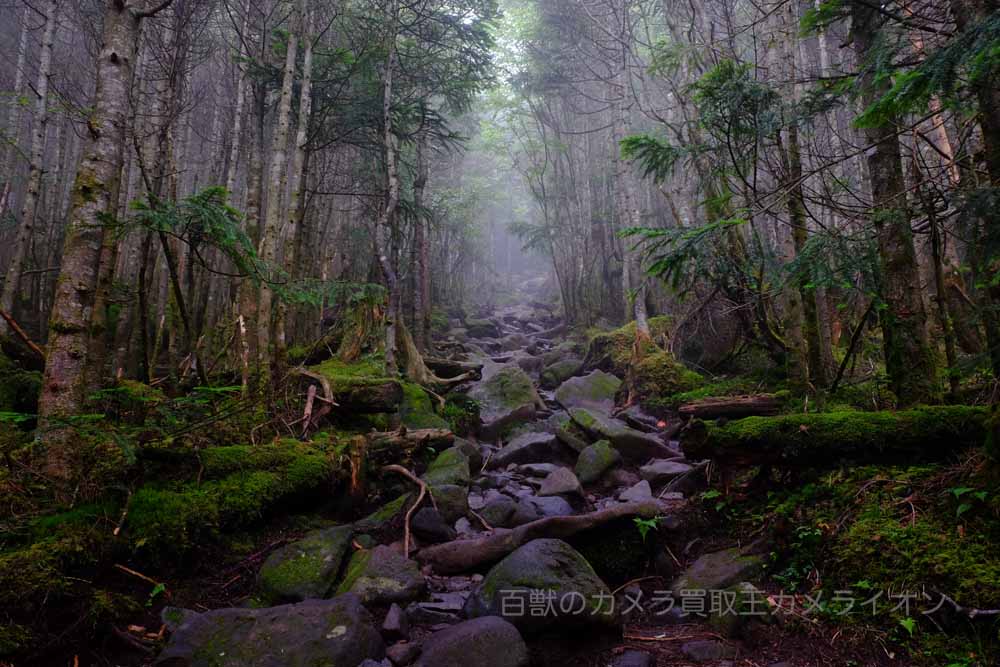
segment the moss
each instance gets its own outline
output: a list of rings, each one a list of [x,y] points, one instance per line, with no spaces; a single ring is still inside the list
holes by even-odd
[[[355,552],[349,562],[342,581],[338,587],[336,593],[339,594],[349,592],[357,582],[366,572],[372,554],[372,550],[361,550]]]
[[[448,429],[449,425],[445,419],[435,413],[430,396],[418,384],[403,382],[403,400],[400,406],[400,417],[403,424],[412,429],[437,428]]]
[[[452,447],[440,453],[430,465],[423,477],[425,481],[433,485],[451,485],[468,486],[470,479],[469,458],[457,447]]]
[[[511,366],[503,368],[489,379],[486,383],[487,390],[491,396],[496,397],[503,408],[512,409],[535,402],[536,392],[529,376],[519,368]]]
[[[241,471],[272,470],[291,465],[301,458],[322,455],[322,451],[307,444],[292,440],[284,440],[279,443],[258,446],[240,445],[206,448],[200,452],[200,460],[204,470],[203,477],[207,479],[216,479]],[[338,443],[331,441],[328,436],[321,443],[335,450]]]
[[[588,352],[587,356],[592,366],[615,374],[624,377],[632,358],[632,350],[636,335],[636,326],[634,321],[617,329],[607,332],[588,331]],[[671,318],[667,316],[657,316],[649,319],[649,326],[652,339],[658,340],[670,335]],[[656,346],[650,346],[650,354],[656,351]]]
[[[394,379],[387,376],[384,359],[379,355],[367,355],[354,362],[347,363],[335,357],[311,368],[311,370],[326,377],[330,382],[332,391],[337,392],[359,385],[381,385]]]
[[[703,382],[703,378],[698,374],[689,370],[675,360],[670,353],[663,351],[658,351],[647,355],[638,362],[633,370],[635,389],[639,398],[644,399],[648,397],[668,396],[693,389]]]
[[[385,523],[391,520],[400,513],[411,496],[408,494],[404,494],[388,502],[364,518],[355,523],[356,530],[361,531],[370,531],[380,527]]]
[[[153,559],[184,556],[198,541],[215,539],[220,531],[226,531],[250,525],[272,506],[319,487],[330,479],[334,467],[324,452],[302,449],[298,454],[278,463],[270,470],[253,470],[237,472],[218,479],[195,483],[143,487],[133,495],[129,508],[129,535],[134,548],[141,549]]]
[[[696,421],[683,443],[687,455],[734,461],[749,457],[756,462],[794,463],[814,465],[834,462],[842,459],[871,460],[903,455],[938,461],[971,446],[982,445],[985,439],[986,408],[973,406],[935,406],[896,412],[851,412],[789,415],[773,417],[749,417],[720,425]]]

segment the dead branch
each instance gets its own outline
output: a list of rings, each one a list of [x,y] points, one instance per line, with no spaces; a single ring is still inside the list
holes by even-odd
[[[45,357],[45,353],[37,344],[33,342],[27,334],[10,314],[0,309],[0,315],[15,333],[38,357],[44,361]]]

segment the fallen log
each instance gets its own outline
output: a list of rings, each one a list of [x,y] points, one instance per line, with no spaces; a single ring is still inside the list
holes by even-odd
[[[445,358],[424,356],[423,359],[426,366],[437,375],[444,379],[452,379],[470,373],[479,376],[482,370],[482,364],[478,363],[459,361]]]
[[[379,462],[386,460],[398,461],[404,459],[404,455],[410,456],[430,446],[439,451],[450,447],[454,442],[454,435],[449,429],[418,429],[410,430],[403,428],[396,431],[386,432],[374,432],[367,434],[368,444],[367,450],[369,459]]]
[[[737,419],[750,416],[770,416],[778,414],[784,405],[786,397],[779,394],[759,394],[753,395],[718,397],[713,397],[702,399],[681,405],[678,409],[678,413],[684,418],[711,419],[725,418],[732,419]]]
[[[437,574],[456,574],[494,563],[529,541],[541,538],[555,538],[562,539],[621,518],[634,517],[653,518],[663,511],[658,502],[648,502],[627,503],[582,515],[549,517],[537,520],[512,529],[497,528],[492,534],[476,539],[454,541],[421,549],[416,555],[418,562],[431,565]]]
[[[855,462],[907,462],[946,459],[970,447],[982,445],[986,439],[988,411],[985,407],[965,406],[933,406],[895,412],[844,412],[788,415],[772,417],[755,416],[729,422],[722,425],[695,419],[681,434],[681,445],[686,456],[694,460],[711,459],[723,466],[771,465],[802,468],[836,465],[845,460]]]

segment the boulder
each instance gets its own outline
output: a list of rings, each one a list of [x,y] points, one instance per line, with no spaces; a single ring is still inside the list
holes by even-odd
[[[505,351],[513,351],[526,348],[531,344],[531,340],[528,337],[521,333],[514,333],[503,337],[500,342],[501,344],[501,348]]]
[[[563,498],[556,496],[544,497],[530,496],[521,500],[521,505],[529,507],[535,512],[537,519],[561,516],[569,516],[575,514],[575,512],[570,504]]]
[[[528,649],[518,630],[509,622],[496,616],[486,616],[457,624],[433,634],[425,640],[421,656],[416,663],[417,667],[465,667],[470,665],[477,667],[527,667],[529,663]]]
[[[451,429],[450,424],[435,412],[431,398],[422,387],[415,383],[403,383],[403,397],[399,408],[400,422],[410,430],[424,429]]]
[[[487,319],[477,319],[471,318],[466,320],[465,327],[467,335],[473,338],[486,338],[495,339],[500,337],[500,331],[497,324]]]
[[[573,422],[592,437],[598,439],[606,439],[620,452],[625,460],[636,462],[645,461],[651,458],[661,458],[668,457],[673,453],[659,437],[633,429],[623,422],[598,411],[581,407],[576,407],[569,410]]]
[[[467,456],[457,447],[451,447],[441,452],[428,467],[427,471],[422,477],[425,482],[432,485],[447,485],[468,486],[471,478],[469,460]]]
[[[579,407],[592,409],[599,412],[610,413],[614,406],[615,396],[621,385],[621,381],[613,375],[600,371],[593,371],[587,375],[569,378],[561,384],[555,392],[555,399],[566,410]]]
[[[356,552],[349,562],[346,574],[338,589],[338,593],[355,592],[365,604],[380,603],[405,602],[421,597],[426,588],[426,581],[416,562],[406,558],[400,553],[389,547],[380,545],[370,550],[361,550]]]
[[[529,376],[520,367],[513,365],[505,365],[487,374],[484,367],[484,379],[474,384],[468,393],[470,397],[479,402],[482,425],[480,430],[483,437],[490,441],[512,426],[533,419],[537,406],[544,405],[536,391]]]
[[[575,468],[576,475],[582,484],[590,484],[599,480],[604,474],[608,470],[621,462],[622,458],[621,454],[611,446],[610,442],[606,440],[601,440],[584,449],[579,455]]]
[[[555,464],[547,463],[529,463],[518,466],[517,471],[527,476],[534,477],[544,478],[559,468],[564,467]]]
[[[453,523],[468,514],[469,507],[468,502],[468,489],[464,486],[444,484],[432,486],[430,490],[433,496],[439,512],[446,522]]]
[[[402,641],[393,645],[386,649],[387,656],[393,665],[403,666],[411,664],[420,653],[421,647],[419,643]]]
[[[353,526],[339,526],[310,532],[302,539],[282,547],[271,554],[260,569],[259,580],[261,597],[271,604],[298,602],[309,599],[325,598],[334,586],[344,558],[350,548],[353,531]]]
[[[523,631],[535,632],[554,625],[570,625],[593,624],[614,625],[617,621],[611,609],[611,592],[586,560],[566,542],[556,539],[535,539],[523,545],[496,564],[469,598],[465,608],[466,615],[472,618],[487,616],[502,616]],[[539,603],[537,597],[538,590],[545,598]]]
[[[652,484],[656,485],[668,482],[679,476],[687,473],[694,469],[692,466],[683,462],[674,460],[661,460],[653,460],[648,464],[640,467],[639,471],[642,478]]]
[[[494,454],[490,459],[487,465],[488,469],[504,468],[511,464],[519,464],[545,462],[555,457],[558,451],[557,439],[555,435],[543,432],[532,432],[520,435],[514,438]]]
[[[469,465],[470,472],[477,473],[481,470],[483,462],[483,456],[479,446],[474,442],[461,438],[455,437],[453,448],[460,450],[467,458]]]
[[[738,547],[706,554],[697,559],[672,585],[672,592],[675,600],[681,600],[683,591],[701,591],[724,590],[740,582],[754,578],[762,571],[763,563],[761,556],[742,554]]]
[[[390,607],[383,622],[381,630],[384,637],[391,639],[404,639],[409,637],[409,622],[407,616],[401,607],[394,602]]]
[[[455,539],[457,535],[456,531],[447,523],[439,511],[432,507],[422,507],[413,515],[411,525],[412,531],[417,537],[425,542],[434,543],[446,542]]]
[[[368,659],[381,659],[385,653],[383,641],[370,616],[357,595],[347,594],[327,600],[309,600],[299,603],[258,609],[229,608],[200,613],[186,612],[154,664],[164,667],[281,667],[287,665],[357,665]],[[168,607],[163,613],[166,618],[178,611]]]
[[[555,389],[579,372],[583,363],[582,359],[575,357],[567,357],[556,361],[548,365],[541,371],[540,378],[540,386],[546,389]]]
[[[582,489],[581,484],[574,473],[567,468],[558,468],[547,476],[542,482],[538,495],[541,496],[556,496],[564,494],[571,494],[582,495]]]

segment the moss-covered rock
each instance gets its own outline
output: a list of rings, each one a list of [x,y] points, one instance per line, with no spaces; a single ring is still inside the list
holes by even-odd
[[[474,385],[468,395],[480,405],[480,416],[482,421],[481,432],[485,438],[490,439],[502,434],[509,428],[534,417],[536,406],[543,404],[529,376],[518,366],[506,365]]]
[[[622,458],[621,454],[611,446],[610,442],[606,440],[601,440],[584,449],[579,456],[574,470],[581,483],[590,484],[599,480],[604,474],[608,470],[621,462]]]
[[[650,398],[669,396],[694,389],[703,382],[703,378],[697,373],[688,369],[681,364],[668,352],[659,350],[650,354],[645,355],[634,367],[632,375],[632,383],[636,398],[643,400]]]
[[[724,550],[706,554],[697,559],[671,586],[675,600],[699,595],[707,596],[709,591],[723,590],[746,580],[752,580],[763,573],[763,560],[760,556],[743,554],[738,548]],[[683,591],[690,592],[685,595]]]
[[[399,410],[401,422],[410,429],[424,429],[428,428],[443,429],[450,429],[449,422],[434,412],[433,404],[431,398],[422,387],[416,384],[407,382],[402,384],[403,390],[403,397]]]
[[[385,546],[378,546],[373,549],[355,552],[349,563],[343,580],[337,589],[338,593],[354,592],[367,604],[378,604],[396,602],[406,602],[420,597],[426,589],[426,582],[416,562],[406,558],[395,550]]]
[[[465,326],[468,336],[475,338],[487,338],[494,339],[500,337],[500,331],[498,326],[493,320],[470,318],[465,321]]]
[[[423,476],[424,481],[432,485],[451,485],[468,486],[471,478],[468,458],[458,447],[452,447],[440,453],[430,465]]]
[[[621,386],[621,380],[611,374],[599,370],[580,377],[575,377],[567,380],[560,385],[554,394],[556,399],[563,408],[568,410],[575,407],[585,407],[609,413],[614,406],[615,397]]]
[[[263,599],[272,604],[303,601],[307,599],[324,598],[333,588],[344,558],[350,548],[353,531],[352,526],[338,526],[311,532],[301,539],[285,546],[272,553],[264,563],[259,573],[260,592]]]
[[[590,337],[586,359],[587,363],[586,368],[603,370],[624,378],[631,362],[636,335],[636,326],[633,321],[613,331],[595,333]],[[652,340],[659,340],[669,336],[671,318],[664,316],[659,316],[648,319]],[[649,353],[657,350],[655,345],[650,345]]]
[[[662,440],[656,436],[633,429],[623,422],[598,411],[577,406],[569,411],[572,421],[593,438],[608,440],[625,459],[631,461],[643,461],[648,459],[670,457],[672,453]]]
[[[582,367],[582,359],[575,357],[567,357],[559,360],[545,366],[540,375],[540,387],[548,389],[553,389],[557,387],[562,383],[576,374]]]
[[[352,363],[346,363],[335,357],[309,369],[323,376],[329,381],[331,390],[341,411],[365,413],[394,412],[404,398],[404,390],[400,382],[386,373],[382,356],[366,356]]]

